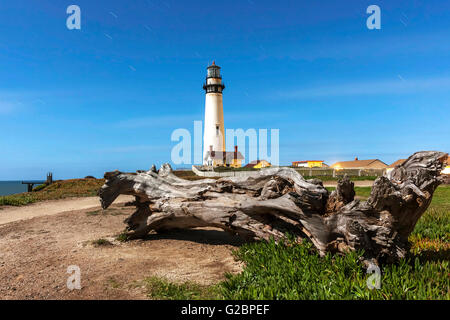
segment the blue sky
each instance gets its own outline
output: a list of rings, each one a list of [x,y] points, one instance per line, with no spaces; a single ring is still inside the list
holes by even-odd
[[[193,130],[193,120],[202,120],[204,109],[203,83],[207,66],[213,59],[221,68],[226,88],[224,94],[225,128],[275,128],[280,130],[280,164],[287,164],[296,160],[319,159],[331,164],[339,160],[378,158],[389,163],[420,150],[450,150],[450,2],[433,0],[424,1],[327,1],[244,1],[146,1],[16,0],[0,2],[0,180],[42,179],[49,170],[59,179],[94,175],[98,177],[111,170],[133,171],[170,161],[171,150],[177,143],[170,140],[171,133],[178,128]],[[381,30],[368,30],[366,9],[371,3],[381,7]],[[68,30],[66,7],[76,3],[81,9],[81,30]]]

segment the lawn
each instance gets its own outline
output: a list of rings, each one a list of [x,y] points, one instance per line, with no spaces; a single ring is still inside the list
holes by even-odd
[[[341,176],[335,176],[337,177],[329,176],[309,176],[303,175],[303,176],[306,180],[315,178],[323,181],[339,181],[337,180],[344,178]],[[376,180],[377,176],[349,176],[349,179],[352,181],[372,181]]]

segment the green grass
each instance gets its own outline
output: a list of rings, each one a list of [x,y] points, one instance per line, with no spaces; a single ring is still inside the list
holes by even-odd
[[[433,195],[432,202],[430,205],[431,210],[432,209],[441,209],[445,210],[450,211],[450,185],[443,185],[438,187],[435,191]]]
[[[219,299],[222,297],[219,291],[218,285],[210,286],[201,285],[193,282],[175,283],[163,278],[153,276],[145,279],[143,282],[149,298],[157,300],[194,300],[215,299]]]
[[[359,199],[363,200],[367,200],[367,198],[369,198],[371,191],[371,187],[354,187],[355,193],[355,195],[359,197]]]
[[[321,258],[314,249],[311,243],[307,242],[297,245],[289,241],[277,243],[271,241],[243,245],[235,254],[237,258],[246,264],[243,272],[237,275],[227,275],[227,280],[222,283],[223,290],[222,295],[226,299],[354,299],[450,299],[449,288],[449,260],[421,262],[417,256],[402,260],[399,264],[382,267],[381,289],[369,289],[366,282],[369,276],[363,269],[359,259],[361,253],[351,252],[344,256],[333,256],[329,254]]]
[[[337,181],[340,179],[342,179],[342,176],[333,177],[331,176],[303,176],[303,178],[307,180],[310,179],[314,179],[312,178],[318,179],[324,181]],[[349,176],[350,180],[353,181],[371,181],[376,180],[377,176]]]
[[[412,242],[423,241],[423,242],[438,241],[450,245],[450,186],[447,185],[443,186],[439,186],[435,191],[433,195],[432,201],[429,207],[422,217],[421,217],[416,225],[411,237]]]
[[[118,235],[116,236],[116,240],[122,242],[126,242],[128,239],[127,233],[128,232],[124,231],[122,232]]]
[[[450,210],[444,209],[429,208],[423,216],[419,220],[415,227],[414,231],[411,235],[416,237],[419,239],[423,239],[427,238],[433,240],[439,240],[446,243],[450,243]]]

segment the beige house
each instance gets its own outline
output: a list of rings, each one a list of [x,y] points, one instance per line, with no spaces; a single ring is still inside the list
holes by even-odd
[[[319,167],[317,168],[327,167],[323,160],[306,160],[302,161],[296,161],[292,162],[292,167],[301,167],[312,168]]]
[[[330,167],[338,170],[341,169],[383,169],[387,167],[388,167],[387,164],[378,159],[360,160],[358,158],[354,158],[356,159],[352,161],[346,161],[338,162],[332,165]]]
[[[257,169],[269,167],[272,166],[270,165],[272,164],[265,160],[254,160],[256,161],[252,161],[245,166],[247,168],[253,168]]]
[[[209,166],[215,167],[220,166],[233,167],[237,168],[242,167],[242,162],[244,159],[243,155],[238,151],[238,147],[236,145],[234,152],[227,152],[215,151],[210,148],[210,150],[206,152],[204,159],[204,163]]]

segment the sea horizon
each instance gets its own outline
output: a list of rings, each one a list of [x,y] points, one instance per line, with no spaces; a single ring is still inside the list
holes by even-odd
[[[25,180],[0,180],[0,196],[4,196],[9,195],[20,193],[27,192],[27,186],[28,185],[20,183]],[[36,181],[42,181],[40,180],[26,180],[31,182]]]

